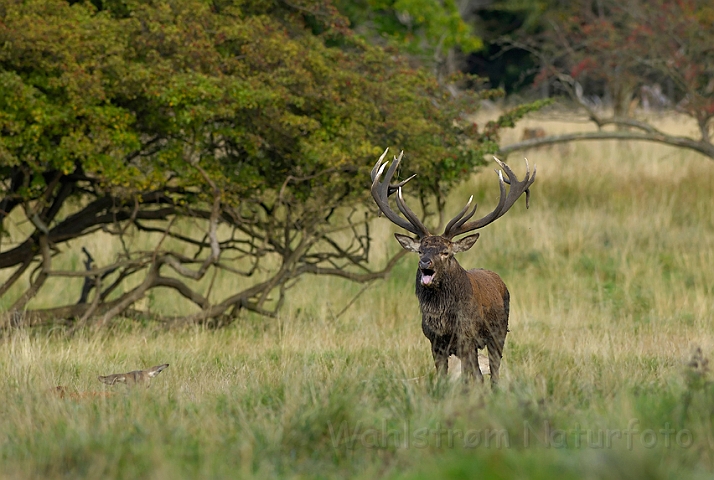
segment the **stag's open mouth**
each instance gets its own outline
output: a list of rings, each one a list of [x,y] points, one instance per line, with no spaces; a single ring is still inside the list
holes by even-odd
[[[434,277],[435,271],[431,269],[421,269],[421,284],[425,286],[431,285],[433,281]]]

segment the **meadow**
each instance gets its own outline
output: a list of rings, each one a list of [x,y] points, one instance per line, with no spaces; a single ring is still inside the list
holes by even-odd
[[[225,329],[190,327],[166,331],[154,322],[118,319],[105,331],[82,330],[69,339],[60,328],[7,331],[0,341],[0,479],[29,478],[358,478],[362,479],[571,478],[710,478],[714,469],[714,385],[707,365],[714,348],[714,162],[696,154],[652,144],[599,142],[525,152],[539,167],[528,211],[522,200],[505,216],[484,230],[474,248],[459,257],[462,266],[487,268],[500,273],[511,291],[511,315],[498,392],[487,387],[464,390],[459,381],[435,379],[428,341],[423,337],[414,289],[415,256],[407,256],[386,280],[372,284],[343,312],[363,286],[328,278],[305,278],[291,293],[278,319],[246,315]],[[449,211],[456,213],[472,192],[484,211],[494,207],[498,186],[492,168],[485,168],[451,193]],[[106,387],[95,377],[160,364],[171,364],[146,390]],[[373,224],[379,240],[375,263],[399,248],[384,217]],[[110,391],[117,394],[107,398],[60,398],[50,392],[58,384],[77,392]],[[550,131],[566,131],[574,125],[535,117],[518,126],[539,125]],[[677,132],[689,127],[672,117],[662,119],[662,128]],[[507,163],[523,174],[522,156],[514,153]],[[175,301],[169,296],[151,299],[156,309]]]

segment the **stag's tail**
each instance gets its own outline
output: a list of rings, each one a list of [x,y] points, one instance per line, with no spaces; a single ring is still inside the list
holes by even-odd
[[[508,331],[508,324],[510,308],[510,294],[507,288],[506,287],[504,294],[503,293],[504,308],[506,324],[506,331]]]

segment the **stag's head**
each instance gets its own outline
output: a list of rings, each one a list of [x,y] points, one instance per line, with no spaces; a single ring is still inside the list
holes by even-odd
[[[454,257],[455,254],[470,249],[478,239],[479,234],[470,235],[457,241],[452,241],[442,236],[429,235],[420,240],[416,240],[406,235],[396,233],[395,236],[404,249],[414,252],[419,254],[418,275],[418,280],[422,286],[429,288],[439,286],[444,279],[448,278],[448,272],[458,265]]]
[[[403,155],[403,151],[394,161],[387,171],[383,182],[381,178],[389,162],[384,162],[388,148],[378,160],[371,172],[372,184],[371,193],[381,211],[387,218],[400,227],[414,234],[416,238],[398,233],[394,235],[404,249],[420,254],[418,280],[424,287],[437,287],[447,277],[446,272],[457,265],[454,255],[470,249],[479,237],[478,232],[454,241],[454,237],[482,228],[504,215],[522,194],[526,193],[526,208],[529,202],[529,188],[535,180],[536,172],[535,166],[531,176],[527,160],[526,165],[527,172],[523,181],[519,181],[514,172],[504,163],[493,157],[503,171],[497,170],[499,181],[500,194],[499,203],[493,211],[478,220],[469,221],[475,214],[478,205],[471,207],[473,195],[465,206],[447,225],[442,235],[431,235],[419,218],[405,203],[402,194],[402,188],[414,175],[397,184],[390,184]],[[389,207],[388,197],[396,192],[396,204],[403,217]],[[505,170],[507,180],[502,176]],[[510,187],[506,193],[506,183]]]

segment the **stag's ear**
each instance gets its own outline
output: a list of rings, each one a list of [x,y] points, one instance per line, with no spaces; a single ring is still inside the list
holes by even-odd
[[[413,252],[418,253],[420,244],[420,241],[414,239],[406,235],[395,233],[395,237],[402,247],[407,250]]]
[[[465,237],[457,241],[452,244],[452,251],[454,254],[466,251],[470,249],[475,243],[479,237],[478,233]]]

